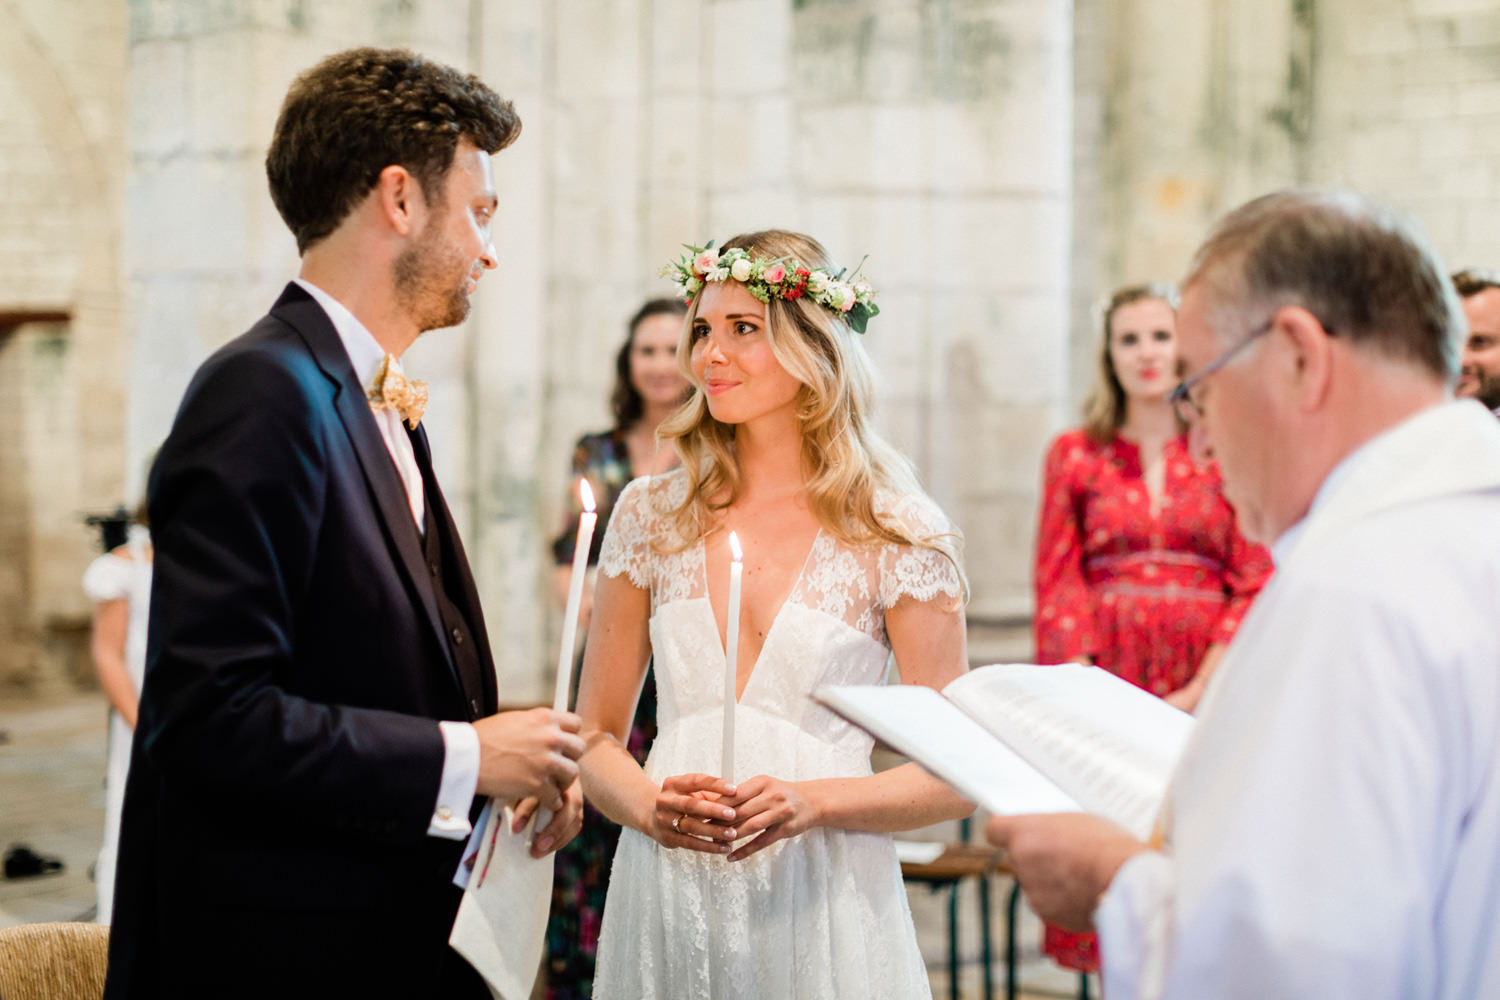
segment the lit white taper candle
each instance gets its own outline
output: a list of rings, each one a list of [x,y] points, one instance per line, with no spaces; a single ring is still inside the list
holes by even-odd
[[[740,614],[742,567],[743,553],[736,533],[731,530],[729,538],[732,560],[730,571],[730,582],[727,611],[726,644],[725,697],[721,765],[721,777],[732,783],[734,779],[735,716],[737,697],[737,661]]]
[[[583,510],[580,517],[571,572],[562,636],[559,653],[553,706],[555,711],[567,711],[569,706],[569,690],[572,671],[572,664],[583,585],[586,577],[588,556],[597,518],[595,501],[587,479],[579,479],[579,489]]]

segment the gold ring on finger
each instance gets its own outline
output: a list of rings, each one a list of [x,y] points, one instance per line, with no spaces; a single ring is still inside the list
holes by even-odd
[[[685,816],[685,814],[681,814],[673,820],[671,824],[673,830],[680,833],[680,822]]]

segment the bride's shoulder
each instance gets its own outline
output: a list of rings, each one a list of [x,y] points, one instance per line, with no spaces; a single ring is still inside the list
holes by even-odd
[[[900,491],[887,487],[876,490],[874,502],[876,516],[888,524],[903,529],[901,533],[922,539],[956,532],[956,527],[937,503],[921,491]]]
[[[626,485],[617,502],[618,507],[628,505],[634,507],[640,516],[661,517],[682,506],[688,495],[689,484],[686,472],[681,467],[668,472],[638,477]]]
[[[640,477],[631,481],[622,491],[610,516],[611,526],[619,521],[619,531],[642,541],[673,548],[678,535],[676,512],[682,508],[688,497],[690,485],[686,473],[680,469],[664,473]]]

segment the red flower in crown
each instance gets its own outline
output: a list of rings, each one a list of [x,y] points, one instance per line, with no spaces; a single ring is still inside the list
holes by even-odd
[[[803,267],[799,267],[794,270],[793,282],[792,286],[784,292],[782,298],[790,300],[797,299],[804,295],[810,274],[809,270]]]

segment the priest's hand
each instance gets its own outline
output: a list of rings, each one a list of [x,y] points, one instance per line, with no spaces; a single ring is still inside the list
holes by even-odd
[[[728,852],[737,834],[735,827],[736,811],[720,801],[736,793],[735,786],[720,778],[703,774],[686,774],[669,777],[664,781],[656,799],[649,833],[663,846],[720,854]]]
[[[738,818],[739,836],[753,838],[736,849],[729,857],[728,861],[740,861],[764,849],[777,841],[797,836],[818,824],[818,811],[803,786],[764,775],[759,775],[740,784],[737,795],[725,804],[734,807]]]
[[[476,792],[511,803],[534,795],[542,805],[555,813],[563,813],[566,805],[564,791],[576,783],[578,772],[576,761],[585,748],[580,736],[581,718],[572,712],[558,712],[546,707],[529,710],[506,712],[478,720],[473,724],[480,741],[480,764]]]
[[[1048,922],[1065,930],[1080,932],[1093,930],[1093,914],[1099,901],[1120,867],[1131,857],[1150,848],[1113,823],[1095,816],[1079,813],[992,817],[985,830],[990,843],[1007,851],[1009,861],[1035,913]]]

